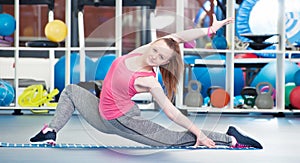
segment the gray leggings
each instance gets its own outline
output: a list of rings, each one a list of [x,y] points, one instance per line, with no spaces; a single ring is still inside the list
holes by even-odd
[[[71,84],[67,86],[62,92],[59,99],[55,114],[49,125],[49,127],[53,129],[58,132],[68,121],[71,117],[76,108],[83,118],[92,126],[98,130],[105,133],[111,134],[115,134],[146,145],[157,146],[187,146],[195,144],[196,137],[191,132],[187,131],[183,132],[175,131],[170,130],[142,117],[139,109],[136,105],[127,113],[123,116],[113,120],[104,120],[99,113],[98,109],[99,99],[94,95],[85,89],[76,85]],[[202,130],[208,137],[215,141],[217,145],[231,145],[231,139],[228,135],[216,132]]]

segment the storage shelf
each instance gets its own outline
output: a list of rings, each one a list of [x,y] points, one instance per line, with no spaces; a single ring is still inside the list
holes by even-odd
[[[51,50],[58,51],[67,51],[65,50],[78,51],[82,50],[89,51],[114,51],[118,49],[115,47],[87,47],[83,48],[77,47],[55,47],[51,48],[47,47],[0,47],[0,50],[2,50],[17,51],[15,50],[24,51],[47,51]]]
[[[51,110],[55,110],[55,107],[48,107],[44,106],[40,107],[27,107],[13,106],[2,106],[1,105],[0,110],[10,110],[14,109],[27,110],[34,110],[32,109],[37,110],[49,110],[47,109]]]
[[[186,53],[216,53],[233,53],[237,54],[242,53],[263,53],[274,54],[272,53],[282,54],[286,52],[287,51],[270,50],[236,50],[232,49],[234,50],[228,49],[223,50],[217,49],[213,49],[197,48],[185,48],[182,50]]]
[[[224,79],[225,85],[225,90],[229,93],[230,99],[235,99],[234,98],[234,69],[237,67],[251,67],[262,68],[266,64],[270,62],[276,62],[276,68],[273,70],[276,71],[276,85],[273,87],[276,87],[276,101],[274,109],[234,109],[234,104],[233,100],[230,100],[229,104],[225,108],[219,109],[220,108],[202,107],[188,107],[183,103],[184,95],[185,87],[184,87],[185,81],[181,80],[180,83],[180,88],[183,88],[178,91],[176,101],[176,107],[182,110],[186,110],[188,112],[218,112],[223,113],[227,112],[232,113],[282,113],[280,112],[289,113],[300,112],[300,110],[291,110],[285,109],[285,98],[284,94],[285,78],[285,72],[284,67],[285,61],[295,62],[299,62],[300,58],[292,58],[294,54],[300,54],[300,51],[290,50],[286,50],[285,39],[285,26],[280,22],[285,22],[284,12],[278,12],[278,25],[277,32],[279,36],[278,39],[278,43],[276,49],[252,50],[240,50],[234,49],[234,39],[236,35],[234,23],[226,26],[226,39],[230,45],[228,49],[215,49],[193,48],[182,48],[182,53],[185,55],[200,55],[201,57],[211,55],[218,53],[222,53],[226,56],[226,60],[214,60],[196,59],[194,63],[190,63],[186,65],[189,69],[188,73],[190,76],[191,67],[201,67],[205,66],[209,67],[224,67],[226,70],[226,74]],[[248,53],[261,54],[275,54],[275,58],[254,58],[236,59],[234,54],[250,54]],[[236,14],[235,1],[227,1],[226,13],[228,17],[234,17]],[[177,0],[177,5],[181,6],[176,8],[177,15],[182,15],[180,22],[184,22],[184,4]],[[178,24],[177,31],[183,30],[184,29],[183,25]],[[284,2],[280,0],[280,6],[284,6]]]
[[[272,109],[259,109],[255,108],[247,109],[225,108],[224,108],[204,107],[189,107],[185,105],[183,105],[179,107],[180,109],[185,110],[189,112],[204,113],[240,113],[282,113],[280,112],[287,113],[300,113],[300,110],[294,109],[295,110],[283,109],[279,109],[275,107]]]

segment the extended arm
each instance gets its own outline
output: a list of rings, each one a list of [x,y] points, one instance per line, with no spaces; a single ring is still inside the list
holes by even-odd
[[[213,23],[211,27],[205,28],[198,28],[190,29],[175,33],[165,36],[166,37],[171,37],[175,40],[180,43],[182,43],[194,40],[208,35],[209,37],[211,34],[215,34],[217,30],[218,30],[225,25],[230,24],[234,22],[234,18],[231,17],[220,21],[217,20],[215,15],[213,15]]]
[[[146,77],[144,78],[140,78],[136,79],[135,84],[136,84],[143,87],[147,87],[150,91],[150,92],[158,104],[167,116],[167,117],[173,121],[177,124],[187,129],[195,135],[196,135],[197,139],[195,145],[195,146],[204,145],[210,147],[214,147],[215,143],[205,135],[204,135],[198,127],[178,110],[171,102],[164,93],[164,92],[159,82],[153,77]]]

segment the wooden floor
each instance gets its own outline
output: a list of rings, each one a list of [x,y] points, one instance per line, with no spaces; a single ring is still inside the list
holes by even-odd
[[[201,128],[210,129],[221,132],[226,132],[228,125],[233,125],[237,126],[261,142],[264,147],[262,150],[164,150],[122,150],[118,149],[114,150],[104,149],[81,149],[23,148],[0,148],[0,160],[5,163],[16,162],[37,162],[44,163],[49,162],[53,163],[64,162],[111,162],[125,163],[130,162],[173,162],[171,163],[200,162],[209,163],[220,162],[227,163],[231,162],[242,163],[265,162],[280,163],[285,162],[294,163],[298,163],[300,159],[300,140],[300,116],[294,115],[287,115],[284,117],[275,117],[272,115],[254,115],[248,114],[244,115],[222,114],[212,114],[195,114],[187,116]],[[25,115],[17,116],[10,115],[12,111],[4,110],[0,110],[0,142],[23,143],[29,143],[29,138],[39,132],[43,125],[51,120],[54,112],[44,115],[32,114],[28,111],[24,111]],[[83,143],[113,145],[141,145],[114,135],[109,135],[98,132],[89,126],[79,115],[75,113],[68,123],[58,134],[57,143]],[[183,130],[171,122],[166,118],[164,114],[158,111],[143,111],[142,115],[147,118],[151,119],[175,130]]]

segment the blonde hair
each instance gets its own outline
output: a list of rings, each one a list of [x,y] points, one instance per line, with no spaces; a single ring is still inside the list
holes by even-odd
[[[159,69],[161,73],[163,82],[165,86],[167,92],[167,96],[171,101],[177,91],[177,87],[179,82],[179,80],[183,72],[184,65],[182,59],[180,50],[179,43],[174,40],[175,39],[169,38],[161,38],[155,41],[162,40],[167,44],[168,47],[174,51],[173,55],[172,56],[169,60],[169,63],[165,65],[160,66]]]

